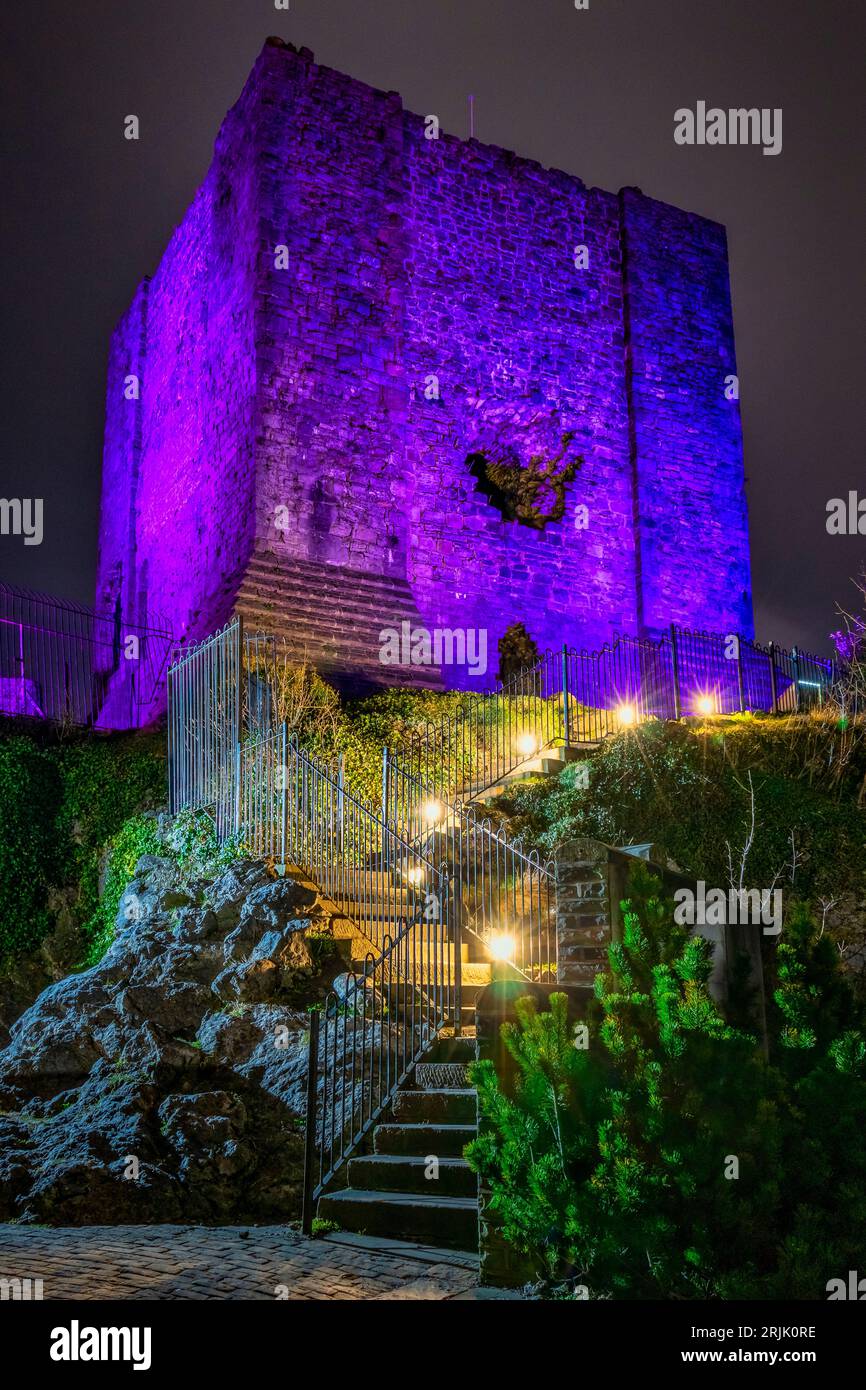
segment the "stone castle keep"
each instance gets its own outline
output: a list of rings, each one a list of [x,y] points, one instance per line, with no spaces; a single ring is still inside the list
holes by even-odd
[[[487,675],[443,666],[445,685],[488,688],[496,672],[496,643],[508,625],[521,619],[540,647],[597,646],[615,633],[652,634],[671,624],[753,633],[739,406],[726,396],[725,381],[736,370],[724,227],[626,189],[611,194],[504,150],[434,132],[431,119],[405,111],[400,99],[316,64],[311,53],[269,39],[219,133],[212,165],[154,274],[142,282],[113,336],[109,362],[97,606],[141,622],[164,619],[178,638],[197,641],[240,611],[251,626],[285,635],[324,670],[375,681],[434,679],[438,673],[381,666],[379,633],[401,625],[488,631]]]

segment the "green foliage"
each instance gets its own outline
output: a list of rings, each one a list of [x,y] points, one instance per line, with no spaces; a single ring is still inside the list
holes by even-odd
[[[99,904],[99,864],[102,850],[130,816],[146,808],[159,806],[165,796],[165,744],[162,735],[99,736],[83,734],[57,743],[43,737],[20,735],[0,739],[0,959],[8,960],[36,948],[54,924],[48,897],[60,889],[70,896],[75,915],[83,928],[96,930],[95,917]]]
[[[133,875],[136,863],[143,854],[159,854],[159,839],[156,819],[152,816],[138,815],[125,821],[119,832],[109,841],[106,867],[101,894],[93,911],[84,926],[85,952],[82,964],[88,966],[98,963],[114,939],[116,918],[122,894]]]
[[[309,950],[314,970],[318,972],[337,955],[337,944],[333,936],[326,932],[308,931],[305,936],[306,944]]]
[[[576,1048],[567,1020],[565,995],[552,995],[549,1012],[539,1014],[529,999],[518,1002],[518,1025],[504,1025],[503,1034],[519,1076],[510,1094],[488,1061],[474,1067],[483,1124],[466,1156],[487,1182],[504,1238],[533,1257],[540,1275],[552,1284],[569,1280],[585,1284],[594,1298],[823,1298],[827,1280],[853,1268],[866,1239],[865,1158],[856,1136],[866,1117],[866,1042],[853,1000],[837,962],[803,915],[793,932],[780,971],[769,1066],[754,1037],[727,1022],[707,992],[711,956],[707,944],[674,925],[671,907],[657,898],[658,885],[643,866],[635,868],[622,941],[610,948],[609,970],[599,979],[588,1017],[589,1048]]]
[[[142,855],[154,855],[174,859],[184,880],[212,879],[245,852],[240,840],[233,836],[220,845],[213,819],[206,812],[186,810],[169,819],[145,813],[129,818],[109,842],[105,859],[106,865],[101,892],[96,907],[84,927],[86,947],[83,964],[88,966],[98,962],[112,943],[120,900],[127,885],[133,877],[136,864]]]
[[[302,743],[318,756],[331,759],[335,752],[343,755],[346,780],[353,790],[369,801],[378,802],[381,795],[383,747],[395,748],[414,735],[424,735],[443,720],[454,716],[466,699],[459,692],[443,693],[395,688],[345,703],[332,737],[327,740],[303,738]]]
[[[775,971],[777,985],[773,993],[775,1016],[773,1031],[779,1047],[807,1058],[817,1048],[826,1053],[835,1040],[857,1025],[858,1011],[849,986],[838,968],[838,950],[825,934],[816,939],[811,915],[804,904],[796,903],[788,915],[776,950]]]
[[[789,1214],[772,1291],[777,1297],[815,1298],[816,1283],[823,1289],[828,1278],[841,1277],[861,1263],[866,1242],[866,1157],[862,1139],[866,1128],[866,1041],[862,1006],[853,998],[847,977],[840,972],[837,951],[827,937],[816,931],[805,909],[800,906],[787,923],[778,947],[777,980],[770,1011],[771,1056],[783,1075],[787,1091],[789,1121],[785,1136],[786,1197]]]
[[[0,959],[15,955],[42,939],[52,924],[47,907],[47,896],[52,880],[52,862],[55,857],[53,823],[60,794],[60,780],[51,759],[27,738],[17,737],[0,742]]]
[[[589,783],[585,786],[581,767],[569,764],[554,783],[539,780],[517,787],[496,803],[515,831],[525,833],[529,841],[547,849],[574,836],[587,836],[614,845],[651,841],[662,845],[683,871],[716,886],[728,884],[727,841],[737,866],[747,836],[751,812],[748,772],[752,771],[758,826],[748,860],[748,882],[763,885],[776,881],[804,898],[838,898],[848,893],[860,902],[866,895],[866,815],[853,798],[814,779],[801,780],[786,769],[787,758],[771,721],[736,721],[722,732],[679,724],[651,723],[608,740],[589,759]],[[792,831],[797,865],[791,883]],[[826,755],[835,732],[828,728]]]
[[[327,1235],[340,1230],[339,1224],[331,1220],[324,1218],[314,1217],[311,1224],[311,1235],[315,1238],[321,1238]]]
[[[565,512],[566,488],[574,479],[584,460],[579,455],[565,461],[575,437],[573,432],[566,431],[561,437],[557,453],[547,460],[540,454],[533,454],[526,465],[522,465],[515,451],[506,445],[471,454],[467,459],[470,471],[477,480],[480,489],[509,521],[515,521],[541,531],[548,523],[561,520]]]
[[[175,859],[184,878],[213,878],[245,852],[241,837],[231,836],[220,842],[212,815],[200,810],[182,810],[166,822],[159,835],[157,852]]]
[[[268,683],[272,704],[272,714],[275,725],[285,723],[290,734],[295,735],[304,746],[331,752],[335,735],[342,722],[342,708],[338,692],[321,677],[312,665],[306,662],[298,663],[284,641],[273,663],[264,655],[257,661],[254,657],[250,664],[250,671],[258,670],[261,678]]]

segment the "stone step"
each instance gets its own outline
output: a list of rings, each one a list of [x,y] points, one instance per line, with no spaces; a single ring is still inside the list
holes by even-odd
[[[473,1089],[420,1089],[398,1091],[392,1105],[394,1120],[401,1124],[407,1123],[469,1125],[474,1126],[477,1120],[476,1093]]]
[[[434,1155],[438,1157],[461,1157],[465,1146],[476,1136],[477,1130],[474,1122],[469,1124],[402,1123],[376,1125],[373,1137],[374,1152],[378,1154],[423,1155]]]
[[[392,979],[383,983],[381,977],[377,976],[376,988],[386,994],[391,1007],[402,1008],[411,1006],[413,998],[417,1001],[424,995],[431,995],[436,987],[456,987],[456,978],[452,970],[432,972],[415,971],[415,979]],[[461,985],[461,1019],[464,1026],[473,1023],[479,994],[485,986]],[[364,962],[356,958],[350,961],[351,973],[360,979],[364,973]]]
[[[437,669],[429,666],[398,667],[382,665],[377,659],[378,641],[349,645],[345,639],[345,629],[325,630],[311,623],[308,629],[276,614],[248,608],[239,598],[237,608],[248,624],[259,630],[285,639],[289,655],[299,661],[306,660],[324,673],[362,673],[375,685],[400,687],[409,686],[441,692],[444,686]]]
[[[407,598],[414,608],[414,596],[405,578],[397,576],[383,576],[327,564],[305,565],[298,561],[266,561],[259,555],[250,561],[245,577],[251,583],[278,587],[282,592],[306,594],[313,592],[333,595],[338,598],[350,595],[364,598],[369,601]]]
[[[437,949],[431,940],[410,930],[403,939],[404,955],[408,955],[410,959],[424,960],[432,963],[453,965],[455,958],[455,951],[453,945],[449,945],[446,951],[440,945]],[[386,913],[382,914],[362,910],[352,913],[350,904],[350,913],[359,923],[378,924],[395,934],[393,928],[398,926],[401,930],[412,925],[404,919]],[[473,963],[469,961],[469,942],[461,944],[460,961],[468,966]],[[477,962],[479,966],[487,965],[487,962]],[[482,982],[480,975],[478,982]]]
[[[426,949],[422,951],[408,938],[403,941],[402,949],[394,969],[395,976],[406,976],[406,983],[428,983],[433,980],[446,980],[450,983],[455,977],[455,962],[453,952],[434,954]],[[493,969],[489,962],[470,961],[461,956],[461,975],[464,992],[474,990],[475,994],[491,982]],[[353,963],[358,973],[363,968],[368,951],[364,938],[359,936],[352,941]],[[362,919],[365,925],[374,925],[373,920],[366,916]],[[467,995],[466,1002],[474,1002],[474,996]]]
[[[415,626],[424,626],[409,584],[403,576],[371,574],[342,567],[298,561],[260,550],[250,561],[235,604],[249,630],[257,629],[286,639],[289,650],[299,658],[304,657],[344,689],[384,686],[412,686],[437,692],[445,689],[438,669],[430,666],[395,667],[382,665],[379,659],[381,630],[408,622]]]
[[[499,796],[510,786],[540,776],[551,776],[558,775],[567,763],[583,759],[586,755],[586,749],[574,747],[555,747],[549,748],[502,774],[493,782],[472,794],[469,798],[470,803],[485,803]]]
[[[343,641],[347,650],[368,653],[370,642],[375,643],[369,659],[378,661],[381,644],[379,633],[386,627],[398,627],[409,616],[405,613],[372,610],[360,604],[339,607],[330,602],[324,607],[308,605],[303,606],[281,602],[277,594],[269,593],[267,597],[255,593],[243,586],[238,597],[243,600],[248,629],[254,628],[258,617],[269,624],[276,618],[288,629],[302,637],[306,628],[317,635],[330,635],[334,641]]]
[[[334,1221],[342,1229],[468,1251],[477,1250],[478,1234],[478,1206],[475,1197],[451,1197],[388,1191],[349,1188],[321,1196],[318,1205],[318,1217]]]
[[[357,570],[344,566],[308,561],[281,556],[275,553],[259,549],[251,558],[247,573],[268,579],[275,578],[289,587],[317,585],[323,591],[330,589],[341,592],[347,582],[351,582],[354,591],[377,593],[381,592],[412,593],[406,577],[397,573],[379,574],[372,571]]]
[[[327,600],[341,613],[354,611],[382,615],[388,623],[393,617],[417,619],[417,610],[413,596],[407,586],[379,587],[366,586],[349,576],[339,586],[317,583],[288,581],[279,569],[266,573],[250,570],[244,577],[243,583],[245,591],[251,599],[258,599],[264,603],[279,602],[282,607],[296,605],[300,611],[311,611],[312,602]]]
[[[424,1065],[458,1065],[465,1066],[475,1061],[477,1056],[475,1039],[470,1033],[456,1038],[450,1030],[442,1030],[426,1053]]]
[[[416,1064],[414,1076],[416,1086],[421,1089],[469,1089],[468,1067],[464,1064],[453,1062],[427,1062]]]
[[[434,1196],[477,1198],[477,1176],[462,1158],[438,1158],[438,1178],[428,1177],[430,1165],[427,1157],[383,1154],[373,1154],[350,1160],[347,1166],[348,1186],[352,1188],[373,1191],[411,1192]]]
[[[271,632],[297,646],[302,646],[305,640],[316,643],[324,648],[332,648],[331,654],[334,658],[382,666],[383,673],[406,671],[403,667],[385,665],[378,660],[381,644],[379,634],[383,628],[400,624],[402,615],[369,614],[359,608],[341,612],[331,606],[326,610],[289,608],[273,600],[259,600],[242,588],[237,599],[248,630]],[[437,672],[435,666],[420,666],[411,667],[413,672],[433,678]]]

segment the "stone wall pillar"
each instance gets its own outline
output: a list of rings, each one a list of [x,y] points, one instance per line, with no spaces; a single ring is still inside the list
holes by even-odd
[[[607,965],[607,946],[617,937],[618,917],[611,909],[609,862],[609,846],[591,839],[577,839],[561,846],[555,856],[556,926],[558,950],[557,984],[592,986],[595,975]]]

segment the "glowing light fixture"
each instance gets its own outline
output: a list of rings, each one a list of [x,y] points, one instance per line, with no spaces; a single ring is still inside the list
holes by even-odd
[[[486,942],[491,955],[495,961],[506,961],[512,959],[515,953],[515,940],[513,936],[505,932],[492,933]]]
[[[702,715],[707,716],[715,714],[716,712],[714,699],[710,696],[706,695],[702,695],[697,698],[696,704],[697,712]]]
[[[426,825],[435,825],[444,818],[444,809],[441,803],[436,800],[429,800],[422,805],[421,810],[421,816]]]
[[[628,727],[633,726],[636,722],[636,712],[634,706],[630,704],[622,704],[617,707],[616,713],[616,717],[619,724],[624,727]]]
[[[424,871],[422,867],[417,865],[409,868],[407,872],[406,876],[410,882],[417,885],[424,879]]]
[[[521,756],[528,758],[532,756],[537,750],[537,742],[536,738],[532,733],[526,732],[518,736],[517,743],[517,750]]]

